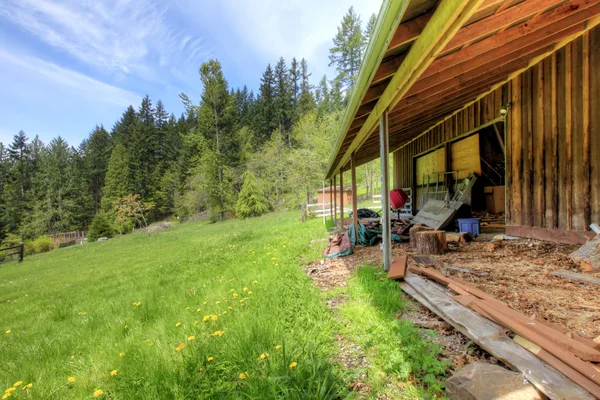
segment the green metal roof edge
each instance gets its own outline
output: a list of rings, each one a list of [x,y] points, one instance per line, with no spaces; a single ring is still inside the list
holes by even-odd
[[[331,178],[338,171],[331,171],[336,156],[340,149],[346,134],[363,97],[368,89],[375,73],[387,51],[390,42],[411,0],[384,0],[381,7],[376,23],[374,31],[369,42],[362,61],[357,80],[352,90],[350,100],[343,118],[341,127],[337,137],[335,146],[328,163],[328,169],[326,175],[326,179]]]

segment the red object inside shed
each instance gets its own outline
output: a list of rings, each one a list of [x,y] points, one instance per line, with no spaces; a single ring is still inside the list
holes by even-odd
[[[407,202],[408,200],[408,196],[404,190],[400,189],[395,189],[390,191],[390,204],[392,209],[395,210],[401,209]]]

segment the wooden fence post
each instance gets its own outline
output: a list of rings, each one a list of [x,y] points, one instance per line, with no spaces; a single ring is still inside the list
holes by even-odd
[[[21,242],[19,244],[20,247],[19,248],[18,262],[22,262],[24,257],[24,244],[25,243]]]

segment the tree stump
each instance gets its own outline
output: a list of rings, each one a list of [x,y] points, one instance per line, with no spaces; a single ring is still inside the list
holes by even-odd
[[[415,237],[416,239],[416,248],[417,254],[426,255],[436,255],[443,254],[447,247],[444,231],[436,231],[430,230],[428,231],[423,231],[416,233]]]
[[[425,231],[429,231],[434,230],[431,228],[426,226],[420,225],[415,225],[409,229],[410,244],[411,248],[416,248],[416,234],[419,232]]]

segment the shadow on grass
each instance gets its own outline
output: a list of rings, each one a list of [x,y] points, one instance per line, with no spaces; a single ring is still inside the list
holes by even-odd
[[[443,387],[443,378],[449,366],[449,362],[441,360],[441,347],[422,337],[418,329],[409,321],[398,319],[395,315],[403,311],[407,306],[398,283],[387,279],[380,267],[364,266],[356,270],[352,278],[348,281],[347,294],[347,301],[338,308],[343,321],[342,331],[344,335],[367,351],[369,362],[367,383],[376,391],[382,391],[397,395],[401,392],[403,397],[414,398],[426,397],[433,398],[440,396]]]

